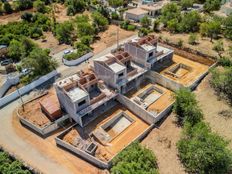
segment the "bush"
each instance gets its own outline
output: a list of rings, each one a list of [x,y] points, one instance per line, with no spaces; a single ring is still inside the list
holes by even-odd
[[[219,95],[222,95],[229,100],[230,103],[232,103],[232,67],[224,67],[226,68],[222,71],[216,70],[218,69],[214,69],[211,71],[212,77],[210,81],[210,82],[212,86],[216,91]]]
[[[137,28],[136,27],[135,25],[128,25],[127,28],[127,30],[132,31],[133,31]]]
[[[111,18],[114,20],[119,20],[119,16],[116,12],[112,12],[111,14]]]
[[[74,30],[74,28],[72,24],[73,23],[71,23],[67,21],[68,22],[61,23],[56,26],[55,35],[56,33],[56,38],[58,39],[59,43],[63,43],[70,44],[72,41],[72,34]]]
[[[232,67],[232,60],[226,57],[221,57],[220,59],[219,57],[218,64],[224,67]]]
[[[179,39],[177,43],[178,48],[179,47],[182,47],[183,45],[183,40],[181,39]]]
[[[195,45],[197,42],[197,34],[191,33],[189,36],[188,43],[192,45]]]
[[[203,117],[203,113],[202,112],[199,108],[196,101],[195,96],[190,90],[186,88],[182,88],[175,93],[175,101],[174,105],[173,110],[176,114],[177,118],[177,122],[179,125],[183,125],[183,123],[187,122],[193,125],[201,121]]]
[[[147,149],[143,147],[138,143],[133,143],[124,150],[117,155],[113,160],[113,166],[111,169],[111,173],[114,174],[121,174],[132,173],[137,174],[135,173],[146,174],[158,174],[158,168],[155,156],[154,155],[151,150]]]
[[[228,143],[219,136],[211,132],[210,128],[205,124],[203,122],[199,122],[193,127],[186,125],[184,134],[180,140],[177,144],[180,159],[186,168],[189,173],[197,173],[208,174],[206,173],[215,174],[221,174],[229,172],[232,168],[231,169],[232,163],[232,155],[231,151],[227,148]]]
[[[5,11],[5,12],[9,14],[13,12],[13,10],[10,4],[8,3],[10,2],[4,2],[3,7]]]

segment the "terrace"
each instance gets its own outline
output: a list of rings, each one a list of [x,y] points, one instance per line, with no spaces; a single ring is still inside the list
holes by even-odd
[[[128,145],[147,130],[151,126],[142,120],[138,117],[132,112],[120,104],[118,102],[113,108],[105,112],[92,122],[84,129],[80,129],[80,127],[76,126],[66,132],[60,136],[61,139],[70,145],[95,157],[99,160],[107,163],[124,148]]]
[[[171,105],[173,101],[173,96],[172,98],[173,92],[157,84],[155,84],[146,79],[146,81],[141,84],[138,88],[131,91],[127,94],[127,97],[131,99],[130,100],[134,102],[144,109],[151,113],[155,116],[157,115]]]
[[[185,86],[189,86],[191,84],[196,80],[203,74],[208,71],[209,67],[210,66],[197,62],[197,60],[195,61],[189,59],[178,55],[173,55],[173,56],[172,60],[167,60],[157,64],[152,70],[157,72],[169,79],[176,81],[176,82]]]

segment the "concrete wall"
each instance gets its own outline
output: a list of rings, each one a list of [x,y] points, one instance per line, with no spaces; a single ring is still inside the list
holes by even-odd
[[[166,117],[169,113],[170,112],[171,112],[174,102],[172,103],[161,112],[157,115],[155,119],[155,123],[159,122],[162,118]]]
[[[162,86],[164,86],[164,87],[173,91],[175,91],[179,89],[184,87],[184,86],[170,79],[169,79],[162,75],[158,73],[153,71],[149,71],[146,75],[146,77],[154,83],[156,83]]]
[[[19,83],[19,76],[18,75],[14,77],[12,77],[8,76],[7,78],[0,88],[0,98],[3,96],[12,85],[15,85]]]
[[[133,112],[139,117],[146,122],[150,124],[153,124],[155,121],[155,117],[150,113],[145,110],[135,103],[133,102],[128,98],[120,94],[119,94],[116,99],[123,105],[125,106]]]
[[[59,135],[55,138],[56,144],[72,152],[77,155],[82,157],[83,158],[87,161],[101,168],[109,168],[111,163],[109,161],[109,163],[101,161],[95,157],[82,150],[77,148],[70,144],[62,140],[63,136],[68,132],[74,127],[77,125],[75,125],[71,127],[64,131]]]
[[[3,98],[0,99],[0,107],[2,107],[14,100],[18,98],[20,93],[22,95],[23,95],[29,92],[42,84],[47,81],[54,77],[58,74],[56,70],[55,70],[51,72],[46,75],[43,76],[29,84],[19,89],[19,92],[19,93],[17,91],[15,91],[8,95],[3,97]]]
[[[94,55],[92,54],[94,53],[90,52],[86,54],[81,57],[74,60],[65,60],[67,59],[63,58],[63,63],[68,66],[74,66],[79,64],[92,57]]]

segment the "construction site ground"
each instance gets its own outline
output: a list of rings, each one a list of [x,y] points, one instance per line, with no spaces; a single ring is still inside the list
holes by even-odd
[[[209,66],[205,65],[202,64],[188,59],[178,55],[173,54],[173,63],[171,66],[165,67],[165,65],[164,66],[165,68],[160,72],[160,73],[168,78],[169,78],[177,82],[186,86],[187,86],[194,82],[201,75],[208,70]],[[180,63],[186,65],[191,68],[191,70],[187,72],[182,76],[178,77],[174,77],[166,73],[171,68]]]
[[[108,111],[103,114],[99,116],[84,129],[84,134],[89,135],[99,128],[105,123],[111,119],[115,117],[121,112],[125,112],[128,116],[134,120],[128,127],[114,138],[106,145],[101,144],[99,143],[95,156],[101,160],[106,161],[110,160],[113,156],[120,152],[123,148],[129,144],[137,137],[145,131],[149,126],[148,124],[143,121],[133,113],[126,108],[120,104],[117,104],[117,105]],[[67,134],[65,135],[64,140],[70,143],[77,135],[78,137],[78,132],[74,130],[72,130]]]
[[[51,88],[48,92],[47,94],[40,96],[37,97],[33,100],[24,104],[24,110],[23,107],[19,107],[19,109],[18,111],[20,116],[28,121],[33,124],[37,126],[42,128],[51,123],[51,122],[47,116],[42,112],[41,107],[39,102],[43,99],[46,98],[51,95],[56,95],[55,92],[54,88]]]
[[[153,103],[146,109],[149,111],[154,111],[158,113],[159,113],[169,106],[174,100],[173,96],[173,92],[157,84],[154,84],[147,82],[143,84],[139,87],[139,88],[128,93],[130,94],[126,95],[130,98],[132,98],[136,96],[141,93],[141,92],[154,85],[156,87],[162,90],[163,92],[163,94]]]

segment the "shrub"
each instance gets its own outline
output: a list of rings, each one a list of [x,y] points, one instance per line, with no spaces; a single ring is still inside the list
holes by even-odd
[[[8,3],[10,2],[4,2],[3,7],[5,11],[5,12],[9,14],[13,12],[13,10],[10,4]]]
[[[218,64],[225,67],[232,67],[232,60],[226,57],[221,57],[220,59],[219,57]]]
[[[183,45],[183,40],[181,39],[179,39],[177,43],[178,48],[179,47],[182,47]]]
[[[197,42],[197,34],[191,33],[189,36],[188,43],[192,45],[195,45]]]
[[[116,12],[112,12],[111,14],[111,18],[115,20],[119,20],[119,16]]]
[[[132,31],[133,31],[137,28],[136,27],[135,25],[128,25],[127,28],[127,30]]]
[[[202,112],[199,108],[196,101],[195,96],[190,90],[186,88],[182,88],[175,93],[175,101],[174,105],[173,110],[176,114],[177,118],[177,122],[179,125],[183,125],[184,122],[187,122],[193,125],[199,122],[200,122],[203,117],[203,113]]]
[[[56,26],[56,28],[55,33],[57,38],[59,42],[59,43],[63,43],[70,44],[72,41],[72,34],[74,30],[74,28],[72,24],[73,23],[71,23],[67,21],[68,22],[61,23]]]
[[[111,173],[114,174],[136,173],[147,174],[158,174],[158,172],[157,168],[158,168],[155,156],[154,155],[151,150],[145,148],[138,143],[133,143],[124,150],[117,155],[113,160],[113,166],[111,169]]]

